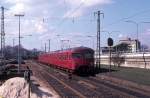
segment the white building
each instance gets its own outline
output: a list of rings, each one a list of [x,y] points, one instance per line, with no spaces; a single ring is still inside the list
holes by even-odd
[[[135,52],[140,50],[141,45],[139,40],[135,39],[133,39],[126,37],[128,38],[124,38],[119,41],[119,44],[124,44],[122,43],[127,44],[128,44],[128,47],[131,52]]]

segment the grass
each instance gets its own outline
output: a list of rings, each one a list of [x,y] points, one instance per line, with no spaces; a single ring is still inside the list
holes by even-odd
[[[139,83],[137,84],[149,85],[150,87],[150,69],[135,68],[123,67],[116,67],[112,66],[112,70],[114,70],[116,71],[112,71],[111,74],[112,76],[120,78],[134,82]],[[108,69],[110,67],[105,65],[101,67],[104,68]]]

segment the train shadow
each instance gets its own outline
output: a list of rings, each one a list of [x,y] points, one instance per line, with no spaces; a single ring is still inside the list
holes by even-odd
[[[106,68],[100,68],[94,67],[93,69],[88,72],[89,71],[77,71],[73,74],[79,75],[77,76],[85,77],[96,76],[96,74],[104,74],[110,72],[115,72],[119,70],[117,70]]]
[[[95,68],[95,74],[103,73],[102,74],[104,73],[113,72],[119,71],[117,70],[106,68]]]

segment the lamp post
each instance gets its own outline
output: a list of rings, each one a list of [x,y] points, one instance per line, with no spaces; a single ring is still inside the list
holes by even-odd
[[[136,52],[138,52],[139,48],[138,40],[139,42],[138,38],[138,34],[139,32],[138,31],[139,27],[139,23],[136,22],[131,20],[126,21],[124,22],[132,23],[136,25],[136,31],[137,35],[136,48]]]
[[[20,45],[21,41],[20,43],[20,17],[23,17],[25,15],[21,14],[15,14],[15,16],[19,18],[19,36],[18,34],[19,39],[18,42],[19,40],[18,53],[18,73],[20,73],[20,72],[21,60],[20,62],[21,58],[20,47],[21,43]]]

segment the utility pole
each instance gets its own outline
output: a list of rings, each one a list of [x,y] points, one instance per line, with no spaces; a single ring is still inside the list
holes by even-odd
[[[47,47],[45,42],[45,54],[47,52],[46,47]]]
[[[14,57],[15,54],[15,46],[14,48],[15,44],[15,39],[13,37],[12,41],[13,39],[13,44],[12,51]]]
[[[99,70],[101,67],[101,57],[100,59],[101,54],[100,51],[101,53],[100,39],[100,33],[101,29],[100,31],[101,27],[101,23],[100,18],[101,20],[101,16],[102,14],[104,19],[104,13],[101,13],[101,11],[98,11],[94,13],[94,15],[97,14],[97,43],[96,56],[96,66]]]
[[[21,39],[20,32],[20,17],[23,17],[25,15],[21,14],[15,14],[15,16],[19,18],[19,33],[18,38],[19,36],[18,40],[19,38],[18,42],[19,40],[18,53],[18,73],[20,73],[21,59],[22,61],[21,57],[21,53],[20,48],[21,44],[20,37]]]
[[[15,45],[15,39],[13,37],[13,49]]]
[[[4,9],[6,8],[2,7],[1,8],[1,12],[2,10],[1,15],[1,64],[4,65],[5,65],[5,34],[4,21]]]
[[[49,53],[50,51],[50,38],[49,40]]]
[[[63,42],[65,40],[61,40],[61,49],[62,51],[64,47]]]

